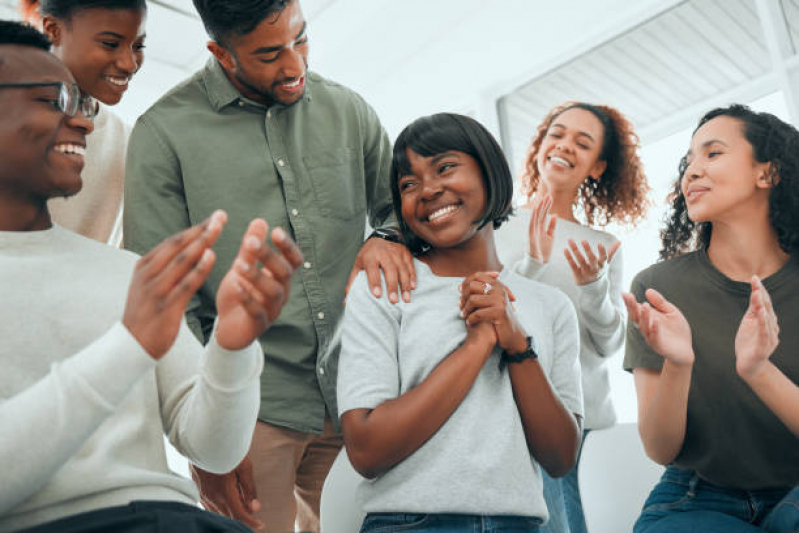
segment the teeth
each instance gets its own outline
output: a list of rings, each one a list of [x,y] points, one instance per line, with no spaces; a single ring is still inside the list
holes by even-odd
[[[284,87],[291,88],[297,87],[300,83],[302,79],[303,78],[299,78],[293,82],[287,83],[283,83]]]
[[[129,78],[117,78],[113,77],[105,76],[104,79],[115,85],[120,86],[124,86],[128,84]]]
[[[74,154],[82,156],[86,155],[85,154],[85,147],[77,145],[71,144],[63,144],[57,145],[54,149],[58,152],[66,154]]]
[[[457,205],[450,205],[437,210],[432,213],[428,216],[428,221],[432,221],[453,211],[457,209]]]
[[[556,156],[550,156],[550,161],[551,161],[562,166],[572,167],[573,165],[566,160],[560,157]]]

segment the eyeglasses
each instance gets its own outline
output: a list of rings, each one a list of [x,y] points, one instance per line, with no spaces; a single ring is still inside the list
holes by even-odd
[[[19,88],[46,87],[50,86],[59,88],[58,98],[52,101],[53,106],[68,117],[73,117],[79,110],[87,118],[91,120],[97,115],[97,103],[96,99],[89,95],[83,96],[78,85],[74,83],[58,82],[32,82],[28,83],[6,83],[0,84],[0,89],[5,88]]]

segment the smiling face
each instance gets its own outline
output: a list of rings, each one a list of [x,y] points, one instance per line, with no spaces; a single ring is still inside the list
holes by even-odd
[[[590,111],[580,108],[570,108],[555,117],[546,132],[536,157],[536,163],[543,182],[550,191],[563,189],[576,192],[586,179],[599,179],[604,171],[606,163],[600,159],[604,138],[604,128],[599,119]]]
[[[477,233],[479,224],[485,215],[487,200],[485,185],[481,170],[476,160],[464,152],[450,151],[425,158],[407,148],[407,155],[411,173],[399,177],[398,186],[401,202],[401,214],[408,227],[414,234],[434,248],[452,248],[464,243]],[[484,227],[490,230],[490,224]]]
[[[686,158],[687,166],[681,180],[681,191],[685,198],[688,215],[693,222],[710,222],[737,219],[747,213],[759,212],[768,208],[769,190],[772,186],[769,171],[770,163],[760,163],[755,160],[752,146],[744,136],[743,123],[737,119],[727,116],[719,116],[709,121],[696,131],[692,139],[691,146]]]
[[[113,105],[119,102],[127,89],[132,76],[141,68],[144,58],[144,47],[146,11],[137,9],[86,8],[77,10],[70,15],[68,20],[61,20],[46,14],[43,19],[44,30],[53,43],[53,51],[70,69],[82,90],[108,105]]]
[[[308,48],[308,38],[306,32],[306,22],[298,1],[293,0],[279,13],[268,16],[246,35],[230,37],[226,47],[214,42],[209,43],[209,49],[219,61],[231,82],[242,95],[267,106],[277,103],[284,105],[292,105],[301,99],[305,91]]]
[[[58,86],[7,88],[0,89],[0,108],[4,109],[0,117],[0,191],[7,197],[38,205],[53,197],[74,195],[82,187],[81,174],[84,164],[85,136],[93,130],[92,122],[78,112],[74,117],[67,117],[53,105],[58,97]],[[0,71],[0,83],[63,82],[74,83],[74,79],[63,63],[50,53],[26,46],[4,45],[2,51],[4,62]]]

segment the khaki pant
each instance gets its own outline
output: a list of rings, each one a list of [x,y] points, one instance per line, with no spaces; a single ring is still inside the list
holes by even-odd
[[[267,533],[294,533],[295,520],[300,531],[320,533],[319,513],[322,488],[326,477],[343,443],[341,436],[337,434],[330,419],[326,416],[323,435],[308,434],[258,421],[255,430],[250,452],[256,489],[261,508],[256,515],[265,525]]]

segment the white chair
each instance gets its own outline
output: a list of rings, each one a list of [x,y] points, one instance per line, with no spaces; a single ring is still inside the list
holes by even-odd
[[[355,471],[350,462],[343,447],[332,466],[323,486],[320,507],[320,524],[322,533],[354,533],[358,532],[366,514],[356,496],[356,487],[363,478]]]
[[[616,533],[631,532],[646,499],[664,471],[664,467],[646,457],[635,423],[617,425],[607,429],[591,431],[586,438],[578,470],[578,477],[584,513],[589,533]]]

